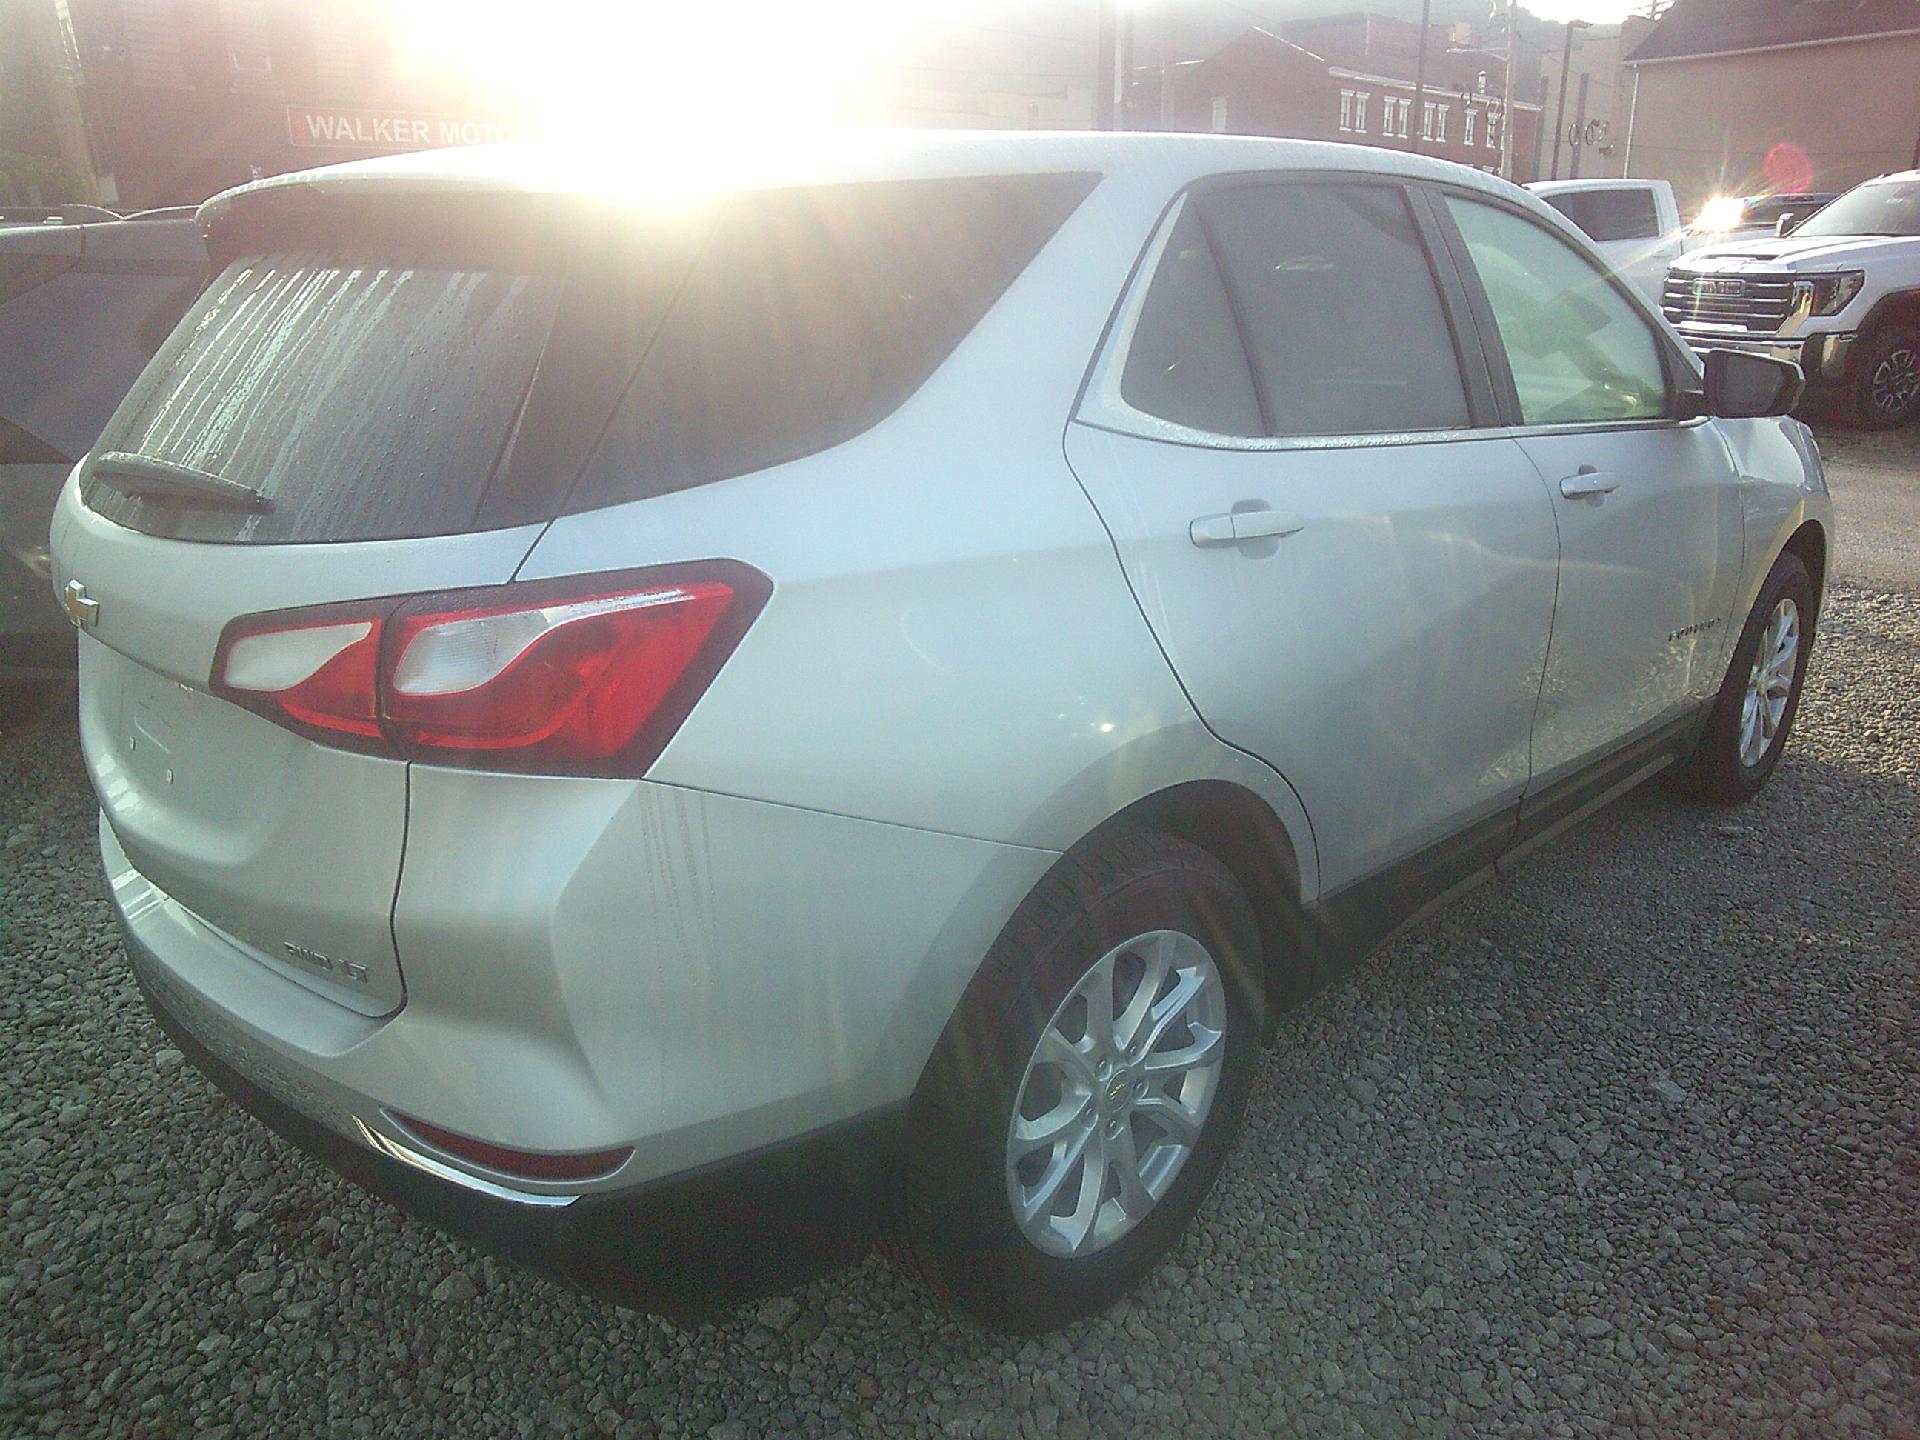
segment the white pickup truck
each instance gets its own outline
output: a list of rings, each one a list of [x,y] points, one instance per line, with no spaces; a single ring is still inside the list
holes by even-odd
[[[1740,349],[1799,362],[1816,394],[1824,391],[1856,426],[1878,430],[1920,417],[1920,169],[1865,181],[1797,224],[1785,217],[1787,234],[1715,244],[1687,252],[1670,270],[1662,305],[1666,317],[1695,350]]]
[[[1669,266],[1689,245],[1671,184],[1664,180],[1629,178],[1625,179],[1577,179],[1534,182],[1527,187],[1584,233],[1612,268],[1638,286],[1658,306]]]

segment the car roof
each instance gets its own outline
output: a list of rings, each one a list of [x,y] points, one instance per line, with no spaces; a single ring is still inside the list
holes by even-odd
[[[799,185],[1004,174],[1147,169],[1177,184],[1218,173],[1270,169],[1349,170],[1415,178],[1440,179],[1513,196],[1525,194],[1518,187],[1463,165],[1400,151],[1330,142],[1178,133],[895,130],[837,132],[787,143],[764,136],[751,145],[665,146],[649,155],[533,144],[477,146],[406,153],[269,177],[214,196],[199,211],[204,226],[247,197],[299,185],[331,193],[419,191],[594,195],[668,206],[702,195]]]

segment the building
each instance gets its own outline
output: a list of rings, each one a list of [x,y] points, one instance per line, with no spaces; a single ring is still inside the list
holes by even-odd
[[[528,130],[523,118],[503,111],[454,77],[421,65],[403,52],[377,4],[364,0],[333,0],[318,6],[295,0],[4,0],[40,26],[51,24],[58,43],[36,45],[29,57],[44,95],[65,97],[84,119],[84,164],[98,201],[128,209],[198,202],[219,190],[261,175],[397,150],[516,137]],[[53,125],[61,105],[42,100]],[[63,135],[58,154],[74,148]]]
[[[1625,60],[1653,29],[1654,22],[1644,17],[1631,17],[1619,25],[1554,27],[1563,40],[1544,57],[1542,151],[1535,168],[1541,178],[1623,177],[1625,148],[1634,73]]]
[[[1452,45],[1443,26],[1428,27],[1423,86],[1420,25],[1373,14],[1355,12],[1284,24],[1279,33],[1252,27],[1208,58],[1177,65],[1172,86],[1174,124],[1181,129],[1318,139],[1412,150],[1498,173],[1502,156],[1501,127],[1512,114],[1512,179],[1530,180],[1541,106],[1527,100],[1506,104],[1504,57],[1489,49]]]
[[[1688,212],[1715,194],[1802,189],[1838,191],[1880,173],[1920,164],[1920,0],[1677,0],[1626,59],[1633,76],[1623,160],[1627,174],[1670,179]]]

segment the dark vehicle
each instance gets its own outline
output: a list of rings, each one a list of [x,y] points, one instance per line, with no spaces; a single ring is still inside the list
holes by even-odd
[[[76,663],[73,633],[49,580],[49,526],[58,491],[77,458],[86,453],[125,393],[204,283],[205,249],[191,213],[128,220],[91,207],[67,207],[61,211],[0,212],[0,728],[33,714],[38,697],[70,675]]]

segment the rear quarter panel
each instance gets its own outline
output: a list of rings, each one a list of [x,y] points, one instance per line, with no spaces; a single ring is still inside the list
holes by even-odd
[[[1267,799],[1294,839],[1306,885],[1315,883],[1311,833],[1298,801],[1276,773],[1214,739],[1194,714],[1128,591],[1108,535],[1065,463],[1062,438],[1081,380],[1130,269],[1179,178],[1142,170],[1104,181],[948,362],[901,410],[856,440],[784,467],[556,521],[520,570],[525,579],[725,555],[759,567],[775,584],[769,605],[650,772],[652,780],[1005,843],[1063,851],[1126,803],[1188,778],[1232,779]]]

